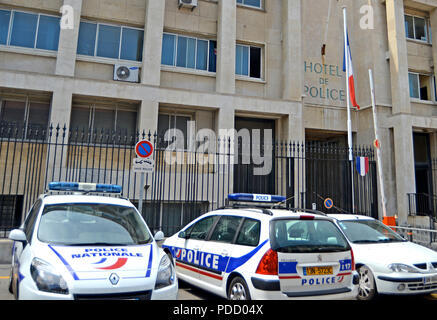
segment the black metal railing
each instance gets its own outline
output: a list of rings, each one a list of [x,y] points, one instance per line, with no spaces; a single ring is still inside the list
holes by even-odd
[[[407,213],[411,216],[428,216],[437,221],[436,208],[437,210],[437,196],[423,193],[407,193],[408,201],[408,206],[409,212]]]
[[[171,235],[189,222],[207,211],[223,207],[228,193],[236,192],[267,193],[285,195],[290,207],[312,208],[314,202],[318,209],[329,212],[354,212],[377,217],[376,168],[372,149],[365,147],[353,148],[354,156],[369,156],[369,173],[362,178],[356,170],[350,170],[354,163],[348,160],[348,149],[330,144],[317,143],[277,142],[262,147],[263,164],[248,157],[244,162],[241,151],[243,146],[240,141],[233,142],[228,136],[215,138],[209,149],[202,148],[206,143],[197,142],[192,148],[173,149],[161,134],[143,131],[130,136],[125,131],[70,129],[65,126],[52,125],[45,130],[0,124],[0,238],[7,236],[8,231],[19,226],[30,208],[40,194],[44,193],[50,181],[70,181],[118,184],[123,187],[122,195],[138,205],[141,191],[143,200],[143,216],[152,230],[163,230],[166,235]],[[152,157],[155,162],[155,171],[145,175],[144,185],[140,185],[140,174],[131,169],[135,156],[134,147],[137,142],[146,138],[156,146]],[[330,210],[323,209],[323,200],[328,197],[333,199],[334,207]],[[262,165],[271,169],[262,175],[253,175]],[[354,186],[354,208],[352,204],[352,182]]]

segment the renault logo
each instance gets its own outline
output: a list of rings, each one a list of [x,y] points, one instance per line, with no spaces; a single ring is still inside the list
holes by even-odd
[[[322,255],[318,255],[318,256],[317,259],[318,257],[318,262],[322,262]]]
[[[119,277],[117,274],[114,273],[110,275],[109,280],[112,284],[112,285],[116,285],[119,281],[120,278]]]

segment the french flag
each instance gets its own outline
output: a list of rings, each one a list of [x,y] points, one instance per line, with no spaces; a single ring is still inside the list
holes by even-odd
[[[357,157],[356,160],[356,168],[359,174],[364,177],[365,176],[366,176],[369,170],[369,158],[367,157]]]
[[[358,104],[356,100],[355,88],[354,83],[354,74],[353,70],[352,59],[348,34],[347,36],[347,48],[345,48],[343,64],[343,71],[345,72],[347,71],[346,64],[346,59],[348,59],[348,75],[347,73],[349,84],[349,89],[350,97],[353,107],[357,108],[357,110],[360,110],[360,106]]]

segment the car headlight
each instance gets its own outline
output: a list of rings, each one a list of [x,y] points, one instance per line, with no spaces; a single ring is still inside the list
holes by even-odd
[[[162,257],[162,258],[159,265],[157,277],[155,287],[155,289],[160,289],[173,284],[175,280],[175,274],[173,265],[168,255],[167,254]]]
[[[415,269],[411,266],[405,264],[397,263],[393,263],[395,264],[390,264],[388,267],[391,271],[396,272],[402,272],[413,273],[417,273],[417,270]]]
[[[51,265],[44,261],[38,258],[34,258],[31,263],[30,271],[33,279],[38,289],[38,290],[51,293],[62,294],[69,294],[67,283],[59,273]]]

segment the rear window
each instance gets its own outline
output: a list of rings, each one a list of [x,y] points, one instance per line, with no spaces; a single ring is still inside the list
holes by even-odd
[[[303,253],[326,252],[337,252],[350,250],[349,244],[339,229],[335,226],[333,222],[326,220],[307,220],[287,219],[271,220],[270,236],[271,246],[273,250],[285,253]]]

